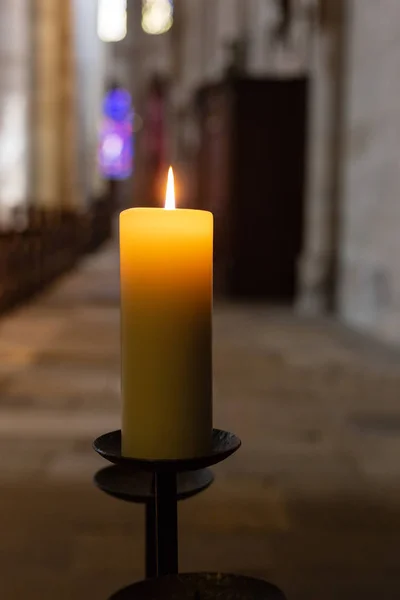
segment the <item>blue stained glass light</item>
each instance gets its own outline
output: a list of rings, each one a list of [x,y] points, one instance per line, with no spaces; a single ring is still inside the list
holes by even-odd
[[[122,122],[131,117],[131,97],[128,91],[122,88],[114,88],[106,94],[103,103],[103,111],[104,115],[115,121]]]

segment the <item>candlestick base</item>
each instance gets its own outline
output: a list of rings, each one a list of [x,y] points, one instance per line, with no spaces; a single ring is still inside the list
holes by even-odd
[[[93,448],[97,453],[108,461],[133,471],[168,472],[173,473],[199,470],[221,462],[238,450],[241,444],[240,440],[235,434],[214,428],[212,436],[212,446],[210,454],[198,457],[181,459],[170,459],[150,460],[126,457],[121,454],[121,431],[119,430],[107,433],[97,438],[93,444]]]
[[[276,587],[262,580],[243,576],[214,573],[187,573],[174,576],[170,575],[136,583],[121,590],[112,596],[109,600],[203,600],[215,598],[219,600],[285,600],[283,593]]]

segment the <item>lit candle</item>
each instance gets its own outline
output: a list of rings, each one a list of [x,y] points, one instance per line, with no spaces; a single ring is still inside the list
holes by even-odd
[[[123,405],[122,428],[122,453],[126,456],[149,459],[188,458],[202,455],[210,451],[212,432],[212,271],[213,215],[205,210],[175,209],[173,173],[169,168],[165,208],[134,208],[123,211],[120,216],[121,335],[122,341],[122,385]]]

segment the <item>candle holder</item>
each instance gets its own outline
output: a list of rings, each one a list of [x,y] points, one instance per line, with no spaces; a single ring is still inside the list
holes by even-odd
[[[110,600],[149,599],[201,600],[217,596],[222,600],[226,599],[235,600],[286,600],[279,588],[261,580],[245,577],[215,573],[178,574],[177,500],[192,496],[212,484],[213,476],[207,468],[224,460],[238,450],[241,444],[240,439],[232,433],[214,428],[212,439],[212,446],[208,455],[187,459],[170,459],[150,460],[125,457],[121,455],[121,430],[115,431],[102,435],[94,441],[93,448],[100,456],[117,466],[99,471],[95,477],[95,484],[105,492],[121,499],[136,502],[148,502],[147,506],[152,506],[146,513],[146,536],[147,542],[146,573],[156,577],[131,585],[114,594]],[[154,557],[150,560],[148,554]]]

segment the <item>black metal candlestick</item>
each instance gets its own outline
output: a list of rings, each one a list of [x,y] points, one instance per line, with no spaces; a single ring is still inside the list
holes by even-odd
[[[107,460],[135,474],[139,471],[145,471],[153,473],[155,506],[154,532],[156,564],[156,576],[178,573],[177,499],[177,473],[199,470],[220,462],[235,452],[241,445],[239,438],[233,434],[222,430],[214,429],[212,439],[212,447],[208,455],[187,459],[168,459],[154,460],[138,459],[121,456],[121,431],[117,430],[103,435],[95,440],[93,446],[96,452]]]
[[[137,482],[138,473],[152,473],[152,484],[151,495],[154,499],[153,508],[146,512],[146,529],[149,539],[147,550],[153,552],[155,559],[145,571],[155,573],[156,577],[134,584],[114,594],[110,600],[149,599],[201,600],[218,596],[222,600],[285,600],[284,596],[278,588],[264,581],[252,578],[216,573],[205,573],[178,574],[178,553],[177,506],[181,485],[178,478],[188,471],[193,478],[193,471],[203,470],[203,478],[207,479],[208,467],[224,460],[241,446],[241,440],[233,434],[225,431],[213,429],[212,448],[208,455],[190,459],[164,460],[149,460],[128,458],[121,455],[121,431],[115,431],[104,435],[96,439],[93,446],[97,453],[123,470],[125,478],[130,477]],[[120,498],[132,500],[132,493],[114,479],[113,485],[105,480],[104,469],[97,474],[95,481],[97,485],[106,492]]]

